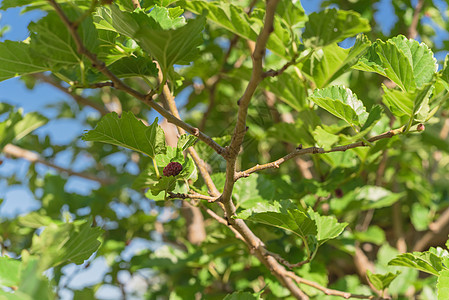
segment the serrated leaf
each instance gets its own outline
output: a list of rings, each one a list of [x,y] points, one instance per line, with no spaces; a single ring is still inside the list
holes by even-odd
[[[76,65],[85,59],[78,53],[76,44],[67,28],[55,12],[49,12],[48,15],[36,22],[30,23],[28,27],[31,33],[31,40],[30,44],[32,48],[32,53],[37,56],[47,64],[53,68],[58,68]],[[90,17],[83,19],[79,27],[78,33],[84,46],[89,50],[94,51],[98,45],[98,35]],[[73,10],[64,12],[72,19],[78,18],[81,12]]]
[[[31,253],[40,255],[40,265],[44,270],[58,265],[72,263],[81,264],[91,256],[99,247],[101,243],[99,239],[103,232],[102,228],[96,227],[93,228],[89,222],[85,221],[76,221],[72,223],[58,224],[49,224],[42,232],[39,236],[35,235],[32,240]]]
[[[331,216],[322,216],[318,213],[313,211],[314,210],[309,209],[309,214],[311,219],[315,221],[317,229],[317,235],[318,245],[321,245],[327,241],[335,238],[339,236],[343,231],[348,224],[347,222],[342,223],[338,223],[338,221],[335,217]]]
[[[245,218],[247,220],[268,225],[280,228],[285,230],[290,231],[296,234],[304,240],[306,240],[308,235],[317,235],[317,226],[314,220],[311,219],[305,212],[298,209],[282,209],[278,212],[273,211],[263,212],[254,212],[250,215]],[[238,217],[244,217],[239,215]]]
[[[186,23],[184,17],[178,17],[172,18],[167,8],[159,7],[154,7],[148,15],[143,10],[138,10],[134,12],[125,12],[113,5],[109,9],[101,7],[98,11],[97,27],[106,30],[116,30],[121,34],[135,39],[140,46],[158,61],[164,73],[175,64],[189,64],[196,56],[198,52],[197,48],[202,42],[202,31],[204,27],[205,18],[201,16],[190,20]]]
[[[401,272],[397,271],[395,274],[390,272],[389,272],[385,274],[375,274],[373,273],[369,270],[367,270],[367,276],[369,280],[377,290],[382,291],[387,288],[388,288],[391,283]]]
[[[308,98],[319,106],[341,119],[345,121],[352,126],[359,126],[366,121],[368,115],[363,104],[351,90],[342,86],[332,86],[327,88],[315,90],[313,94]]]
[[[413,77],[413,69],[408,58],[406,56],[403,51],[399,49],[395,44],[390,41],[388,41],[385,43],[381,41],[376,41],[376,51],[383,65],[385,72],[386,76],[398,85],[402,90],[412,92],[416,88],[416,84]]]
[[[438,256],[428,251],[426,252],[420,252],[406,253],[399,255],[388,263],[388,265],[393,266],[400,266],[412,268],[434,275],[438,276],[440,271],[442,267],[441,260]]]
[[[35,57],[31,52],[31,47],[29,44],[22,42],[14,42],[8,40],[0,43],[0,81],[15,77],[33,73],[48,71],[49,69],[46,63],[42,60]]]
[[[357,35],[359,33],[368,31],[371,29],[368,20],[361,17],[358,13],[351,11],[346,11],[334,9],[327,9],[317,13],[313,13],[309,15],[309,21],[306,23],[303,35],[304,44],[308,47],[322,47],[333,43],[342,41],[347,38]]]
[[[449,298],[449,270],[444,270],[442,271],[441,271],[438,277],[437,287],[438,293],[438,300],[445,300]]]
[[[157,123],[157,119],[149,126],[147,126],[137,119],[132,112],[123,112],[120,118],[114,111],[102,117],[95,129],[91,130],[84,134],[83,140],[107,143],[131,149],[132,150],[140,152],[153,158],[160,153],[164,153],[166,149],[165,142],[165,136],[163,131]]]
[[[370,72],[375,72],[389,78],[401,87],[401,89],[407,92],[412,92],[416,88],[420,88],[431,81],[437,69],[437,64],[432,52],[426,45],[412,39],[408,39],[400,35],[385,42],[378,40],[373,44],[365,56],[359,62],[354,68]]]

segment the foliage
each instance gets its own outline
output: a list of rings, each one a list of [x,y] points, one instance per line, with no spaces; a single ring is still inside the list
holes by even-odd
[[[103,287],[118,287],[124,298],[161,299],[284,299],[299,298],[330,299],[337,296],[447,299],[449,292],[449,258],[447,238],[449,161],[448,129],[449,63],[437,61],[435,54],[443,50],[427,23],[413,23],[409,18],[430,18],[437,26],[448,27],[433,3],[418,1],[423,7],[415,10],[408,1],[392,1],[399,21],[387,37],[372,17],[377,1],[323,1],[321,10],[307,15],[299,1],[174,1],[2,0],[1,10],[20,6],[24,11],[45,10],[45,16],[28,25],[30,36],[24,41],[0,41],[0,81],[18,77],[31,89],[45,81],[68,94],[76,104],[56,103],[57,115],[49,118],[78,120],[86,131],[69,145],[57,145],[35,128],[51,126],[48,116],[0,103],[0,147],[8,160],[22,157],[30,161],[27,177],[2,178],[11,185],[23,183],[40,203],[40,208],[25,215],[0,219],[0,299],[55,299],[65,293],[73,293],[73,299],[97,299]],[[73,267],[81,274],[100,261],[108,265],[102,280],[82,288],[71,286],[68,270]],[[76,176],[98,183],[88,194],[66,191],[67,179]],[[164,176],[163,168],[172,162],[182,164],[182,171],[174,176]],[[52,161],[61,153],[71,153],[69,168],[60,167]],[[80,159],[88,162],[82,172],[74,171]],[[144,289],[129,283],[143,278]],[[178,131],[163,124],[160,118],[176,125]],[[147,246],[142,251],[134,251],[139,241]],[[415,29],[423,43],[413,39]],[[39,164],[47,165],[50,169],[38,169]]]

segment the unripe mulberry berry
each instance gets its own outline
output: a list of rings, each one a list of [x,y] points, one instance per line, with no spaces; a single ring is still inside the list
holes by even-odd
[[[163,170],[163,175],[168,177],[169,176],[175,176],[179,174],[182,170],[182,165],[178,162],[170,162]]]

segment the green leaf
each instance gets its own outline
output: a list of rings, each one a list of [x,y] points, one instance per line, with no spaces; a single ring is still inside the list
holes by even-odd
[[[309,21],[306,23],[303,35],[304,44],[308,47],[320,47],[328,45],[332,43],[343,41],[345,39],[357,35],[358,33],[365,32],[370,30],[369,21],[366,19],[361,17],[358,13],[351,11],[346,11],[334,9],[327,9],[317,13],[313,13],[309,15]]]
[[[24,216],[19,217],[19,224],[26,227],[33,228],[37,228],[35,229],[45,226],[47,226],[53,223],[61,223],[61,221],[55,220],[49,217],[37,212],[32,212]]]
[[[270,200],[273,200],[275,195],[275,187],[272,181],[265,177],[259,174],[253,174],[247,178],[243,178],[235,183],[233,197],[235,198],[237,205],[243,208],[252,208],[256,205],[261,204],[268,204]]]
[[[181,149],[183,151],[188,150],[186,149],[194,145],[197,140],[196,136],[184,134],[180,136],[177,142],[177,148]]]
[[[377,290],[382,291],[387,288],[388,288],[391,283],[401,272],[398,271],[394,274],[390,272],[389,272],[385,274],[375,274],[373,273],[369,270],[367,270],[367,276],[369,280]]]
[[[313,211],[310,208],[308,212],[311,218],[311,219],[315,221],[317,229],[317,235],[318,245],[322,245],[327,241],[335,238],[339,236],[343,231],[348,224],[347,222],[342,223],[338,223],[338,221],[335,217],[331,216],[322,216],[318,213]]]
[[[0,257],[0,286],[7,287],[18,286],[20,281],[20,274],[22,266],[22,264],[19,260],[7,257],[8,256],[2,256],[4,257]]]
[[[368,115],[363,104],[351,90],[342,86],[332,86],[327,88],[315,90],[313,94],[308,98],[319,106],[341,119],[345,121],[352,126],[359,126],[366,121]]]
[[[388,263],[388,265],[393,266],[400,266],[412,268],[434,275],[438,276],[440,271],[442,270],[441,259],[436,255],[429,251],[424,252],[419,252],[407,253],[399,255]]]
[[[387,89],[384,85],[383,87],[384,91],[383,100],[386,105],[394,115],[398,117],[403,116],[407,116],[411,118],[420,112],[427,104],[433,87],[433,83],[428,83],[420,88],[416,89],[412,92],[403,92],[403,91]]]
[[[339,141],[339,139],[338,135],[332,134],[328,132],[318,125],[313,132],[314,139],[316,140],[318,146],[323,147],[325,150],[329,150],[333,145]]]
[[[407,92],[413,92],[415,88],[420,88],[431,81],[437,69],[437,64],[432,52],[425,44],[406,38],[401,35],[384,42],[379,40],[375,42],[365,56],[354,68],[370,72],[375,72],[390,79],[400,86],[401,89]]]
[[[33,73],[41,72],[49,70],[49,68],[44,60],[38,58],[31,53],[31,47],[28,43],[20,42],[15,42],[6,40],[6,41],[0,43],[0,81],[15,77]]]
[[[254,212],[248,216],[240,215],[236,216],[239,218],[244,217],[248,220],[255,222],[264,224],[280,228],[285,230],[290,231],[296,234],[304,240],[306,240],[308,235],[317,235],[317,225],[314,220],[309,217],[305,212],[298,209],[282,209],[278,212],[274,211],[262,212]]]
[[[155,63],[151,59],[142,57],[125,57],[116,61],[107,67],[119,78],[135,77],[150,76],[157,77],[158,71]]]
[[[381,41],[376,41],[376,51],[381,61],[385,71],[386,76],[398,85],[402,90],[412,92],[416,88],[416,84],[413,77],[413,69],[411,63],[402,50],[398,49],[396,45],[389,40],[385,43]]]
[[[380,105],[374,105],[369,112],[368,118],[363,126],[360,131],[362,132],[366,130],[368,130],[377,124],[377,121],[379,121],[382,115],[383,109]]]
[[[318,88],[323,88],[349,70],[352,66],[356,64],[360,57],[364,54],[371,44],[365,35],[358,35],[355,43],[353,47],[349,49],[344,49],[340,47],[335,43],[329,45],[318,51],[315,51],[310,58],[303,63],[302,71],[313,80]]]
[[[71,66],[79,64],[85,59],[78,53],[76,45],[70,33],[58,15],[54,12],[49,12],[48,15],[36,22],[30,23],[28,27],[31,33],[31,40],[30,44],[34,55],[36,55],[48,65],[56,69],[63,67]],[[95,51],[98,44],[98,39],[97,32],[89,16],[80,24],[78,33],[85,47],[91,51]],[[81,11],[70,10],[65,12],[69,18],[74,19],[80,16]]]
[[[378,208],[387,207],[391,205],[397,201],[404,196],[404,193],[393,193],[388,190],[378,186],[372,186],[366,185],[358,190],[356,193],[355,199],[360,201],[363,203],[359,203],[360,209],[366,210],[367,209],[374,209]]]
[[[438,288],[438,300],[444,300],[449,298],[449,270],[445,270],[441,271],[439,276],[438,277],[437,290]]]
[[[116,30],[121,34],[135,39],[140,46],[158,61],[163,71],[167,72],[169,68],[176,64],[186,65],[190,63],[198,54],[198,47],[202,42],[202,31],[204,27],[205,19],[202,15],[190,20],[186,23],[184,17],[177,17],[173,18],[170,14],[169,9],[155,6],[148,15],[143,10],[137,10],[134,12],[125,12],[113,5],[109,9],[105,8],[99,9],[98,16],[97,27],[102,29],[111,30]]]
[[[231,32],[249,40],[256,41],[264,23],[264,12],[259,9],[255,9],[250,16],[244,12],[242,8],[222,1],[219,2],[215,1],[186,1],[183,5],[189,10],[199,15],[207,11],[207,20],[211,21]],[[275,17],[274,24],[274,32],[271,34],[267,43],[267,48],[281,57],[289,59],[291,58],[287,47],[289,42],[291,42],[291,38],[287,31],[281,26],[281,22],[276,15]]]
[[[149,126],[144,125],[141,121],[136,118],[132,112],[123,112],[120,118],[117,113],[113,112],[102,117],[102,118],[94,130],[91,130],[84,134],[83,140],[88,141],[93,141],[107,143],[124,147],[143,153],[153,158],[160,153],[164,153],[166,149],[165,142],[165,136],[163,131],[157,123],[157,119]]]
[[[104,230],[98,227],[92,228],[90,222],[84,221],[76,221],[72,223],[58,224],[49,224],[42,232],[39,236],[35,235],[32,240],[31,253],[40,255],[40,265],[44,270],[58,265],[72,263],[81,264],[91,256],[99,247],[101,243],[99,239]]]
[[[288,70],[278,76],[267,78],[263,81],[262,81],[261,85],[271,92],[275,94],[281,100],[288,105],[297,111],[300,111],[306,107],[305,95],[306,95],[304,87],[302,84],[299,84],[300,79],[297,72]]]
[[[381,246],[385,241],[386,240],[385,236],[385,232],[379,226],[373,225],[374,226],[370,226],[367,230],[362,232],[358,231],[354,232],[354,237],[359,241],[363,243],[366,242],[373,243],[373,244]]]
[[[47,123],[48,119],[38,113],[34,112],[26,114],[22,118],[21,110],[17,111],[11,111],[7,120],[0,122],[0,149],[4,147],[8,143],[19,140],[31,132]]]

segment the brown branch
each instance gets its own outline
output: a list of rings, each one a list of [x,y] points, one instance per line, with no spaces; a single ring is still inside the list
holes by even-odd
[[[416,6],[413,14],[412,21],[409,28],[408,27],[407,37],[413,39],[415,39],[418,34],[417,30],[417,26],[419,22],[420,17],[420,13],[423,7],[424,1],[425,0],[419,0]]]
[[[174,193],[170,192],[169,194],[169,198],[186,199],[191,199],[206,200],[209,202],[214,202],[218,199],[216,197],[212,197],[210,196],[204,195],[194,192],[191,191],[191,192],[187,194],[179,193]]]
[[[207,144],[220,155],[225,155],[225,149],[219,145],[211,138],[196,128],[184,122],[170,113],[160,105],[151,99],[155,92],[151,92],[147,95],[143,94],[129,86],[121,80],[112,72],[107,68],[104,62],[98,59],[96,55],[88,50],[84,45],[77,31],[77,28],[72,21],[70,21],[59,5],[55,0],[48,0],[69,31],[77,47],[78,53],[87,57],[91,61],[93,66],[97,69],[114,83],[114,87],[127,93],[154,109],[167,119],[170,122],[192,134]]]
[[[141,9],[140,3],[139,0],[131,0],[134,7],[136,10],[137,8]]]
[[[11,144],[7,144],[3,149],[2,152],[8,155],[18,158],[22,158],[27,160],[33,163],[39,163],[47,166],[69,175],[70,176],[75,176],[95,181],[103,185],[111,184],[113,181],[109,179],[102,179],[90,174],[76,172],[56,165],[46,160],[41,157],[36,153],[19,147]]]
[[[86,98],[76,94],[70,91],[70,89],[63,86],[58,82],[49,76],[45,75],[42,73],[36,73],[31,75],[32,76],[37,79],[41,81],[49,84],[61,91],[72,97],[74,100],[80,104],[92,107],[96,110],[102,115],[109,113],[109,112],[105,107],[90,100]]]
[[[288,271],[287,273],[286,271],[286,276],[288,276],[294,280],[299,284],[304,284],[312,287],[321,291],[325,294],[327,295],[338,296],[347,299],[351,298],[364,299],[372,299],[374,300],[389,299],[375,296],[370,296],[354,294],[348,292],[344,292],[337,290],[327,288],[322,286],[315,282],[299,277],[299,276],[292,272]]]
[[[341,151],[345,151],[354,148],[358,147],[362,147],[369,146],[362,141],[351,143],[351,144],[340,146],[335,147],[329,150],[324,150],[323,148],[315,147],[311,147],[302,149],[302,144],[296,150],[277,160],[276,161],[261,165],[257,165],[244,171],[237,172],[234,179],[235,181],[243,177],[247,177],[251,174],[255,172],[267,169],[274,168],[278,168],[283,163],[295,157],[307,154],[322,154]],[[403,132],[403,128],[402,127],[398,129],[392,130],[374,137],[368,139],[368,142],[374,142],[386,138],[390,138]]]
[[[276,260],[290,269],[292,269],[296,267],[299,267],[310,262],[310,258],[307,259],[303,261],[296,263],[293,264],[288,261],[278,254],[276,253],[274,253],[268,250],[266,250],[266,253],[271,256],[275,258]]]

